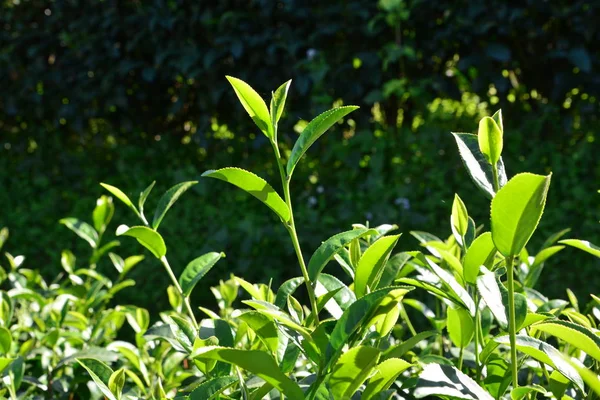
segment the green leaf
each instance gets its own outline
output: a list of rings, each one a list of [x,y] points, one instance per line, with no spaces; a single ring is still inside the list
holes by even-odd
[[[265,102],[261,97],[252,87],[242,80],[229,76],[225,76],[232,86],[241,104],[257,126],[265,135],[268,139],[273,140],[273,131],[270,114]]]
[[[321,244],[317,250],[313,254],[308,265],[308,274],[311,281],[315,281],[322,270],[331,259],[336,254],[346,246],[350,244],[353,240],[372,235],[376,235],[377,231],[373,229],[368,229],[356,229],[340,233],[331,237]]]
[[[373,347],[365,346],[358,346],[350,349],[341,356],[335,365],[329,378],[329,386],[335,400],[349,400],[360,386],[369,376],[372,370],[378,362],[380,355],[380,350]]]
[[[173,204],[178,200],[180,196],[192,186],[198,183],[198,181],[188,181],[176,185],[170,188],[161,198],[155,211],[152,226],[154,230],[158,229],[159,225],[166,214]]]
[[[569,321],[559,320],[554,319],[540,322],[532,325],[532,329],[538,330],[557,337],[586,353],[600,362],[600,337],[591,330],[591,329]]]
[[[463,272],[465,281],[474,285],[477,281],[481,265],[489,268],[492,266],[496,252],[496,249],[493,242],[491,232],[485,232],[476,238],[466,252],[463,262]]]
[[[519,293],[514,293],[515,319],[515,324],[517,328],[517,332],[519,330],[525,321],[528,312],[527,299],[523,294]],[[502,301],[504,306],[507,311],[507,317],[508,319],[509,299],[509,293],[505,286],[501,283],[499,277],[496,277],[498,285],[500,289],[502,296]]]
[[[565,361],[562,355],[557,349],[542,341],[528,336],[520,335],[516,335],[516,346],[518,350],[545,364],[546,364],[557,370],[572,382],[584,393],[584,385],[581,377],[578,373],[576,369],[571,366],[567,361]],[[506,345],[510,345],[509,336],[505,335],[493,339],[498,343]]]
[[[414,336],[408,339],[401,343],[387,349],[383,354],[382,358],[385,359],[394,358],[398,358],[402,357],[410,350],[420,342],[429,338],[430,337],[438,335],[439,333],[434,330],[421,332]]]
[[[114,206],[111,197],[104,195],[97,199],[96,206],[92,214],[93,218],[94,227],[97,232],[104,232],[114,213]]]
[[[62,218],[59,222],[64,225],[79,236],[81,238],[88,242],[92,248],[96,247],[98,243],[98,234],[94,228],[90,225],[85,222],[79,220],[75,218]]]
[[[321,296],[332,291],[336,292],[332,299],[325,304],[325,308],[335,319],[339,319],[347,308],[356,301],[356,297],[353,291],[348,288],[345,284],[335,277],[327,274],[322,273],[318,275],[318,279],[315,283],[315,296]]]
[[[224,390],[239,380],[233,376],[221,376],[208,380],[204,382],[190,393],[189,400],[209,400],[213,399]]]
[[[457,143],[458,149],[464,165],[476,186],[484,192],[490,200],[495,194],[493,183],[493,178],[492,167],[481,152],[479,148],[478,136],[473,134],[465,133],[452,133]],[[506,183],[507,179],[503,161],[501,157],[497,163],[499,186],[502,187]]]
[[[452,341],[456,347],[464,348],[471,342],[474,332],[474,320],[466,309],[457,307],[447,307],[447,330]]]
[[[110,378],[113,373],[112,369],[109,366],[98,360],[90,358],[79,358],[75,360],[81,365],[81,366],[85,368],[96,385],[108,400],[118,400],[115,396],[111,391],[108,386]]]
[[[10,330],[4,327],[0,326],[0,355],[5,355],[9,353],[11,348],[12,342],[12,336]]]
[[[277,307],[282,308],[287,304],[287,300],[289,296],[293,294],[298,287],[304,283],[303,277],[296,277],[290,279],[286,281],[279,287],[274,303]]]
[[[279,195],[266,181],[250,172],[242,169],[231,167],[215,170],[210,170],[203,173],[201,176],[219,179],[223,181],[228,182],[238,187],[247,192],[261,201],[270,208],[285,222],[289,221],[290,217],[290,212],[288,206]]]
[[[478,140],[480,150],[490,164],[494,166],[498,163],[503,149],[503,133],[502,131],[494,119],[490,117],[485,117],[479,121]]]
[[[500,108],[496,113],[493,114],[492,118],[496,123],[502,133],[503,133],[503,125],[502,112]]]
[[[242,302],[254,308],[259,312],[267,316],[272,318],[288,328],[295,331],[307,339],[311,338],[310,332],[304,327],[295,322],[288,314],[282,311],[272,304],[264,301],[252,300],[246,300]]]
[[[280,119],[283,113],[289,88],[291,84],[291,80],[289,80],[281,85],[276,91],[272,93],[272,98],[270,104],[270,118],[273,124],[276,125]]]
[[[121,368],[113,373],[112,373],[108,381],[108,387],[113,394],[119,399],[121,398],[121,394],[125,383],[125,368]]]
[[[277,354],[279,343],[278,331],[274,322],[267,316],[256,311],[250,311],[239,315],[238,318],[246,323],[257,335],[269,350],[275,355]]]
[[[361,400],[370,400],[375,398],[381,392],[387,390],[401,373],[413,365],[399,358],[389,358],[376,366],[362,395]]]
[[[404,289],[396,289],[389,292],[382,300],[374,312],[373,316],[367,325],[375,325],[375,329],[381,338],[388,335],[395,325],[398,319],[400,311],[399,303],[401,302],[403,297],[409,290]]]
[[[145,226],[139,226],[129,227],[125,225],[120,225],[117,229],[116,234],[119,236],[124,235],[136,238],[138,242],[148,249],[155,257],[160,258],[166,255],[167,249],[164,241],[161,235],[157,232]]]
[[[530,239],[538,224],[543,212],[550,183],[551,175],[544,176],[527,173],[523,173],[515,176],[498,192],[492,201],[491,210],[491,225],[492,237],[496,248],[506,257],[518,255]]]
[[[367,292],[370,286],[375,287],[378,282],[385,264],[398,240],[401,235],[394,235],[392,236],[386,236],[382,237],[368,247],[360,259],[356,272],[354,285],[354,290],[358,298],[364,296]]]
[[[600,247],[597,246],[585,240],[571,239],[566,239],[558,241],[559,243],[568,245],[577,248],[595,256],[600,258]]]
[[[503,302],[502,293],[494,273],[486,270],[487,271],[477,278],[477,289],[483,300],[490,309],[502,329],[506,330],[508,326],[507,311]]]
[[[138,211],[133,204],[127,195],[118,188],[105,183],[101,183],[99,184],[103,187],[116,197],[132,210],[138,215]]]
[[[208,346],[197,349],[191,356],[192,358],[211,359],[232,364],[258,376],[271,384],[281,392],[292,400],[304,398],[304,394],[298,385],[284,374],[279,368],[273,358],[263,351],[251,350],[244,350],[212,346]]]
[[[457,241],[460,237],[460,242],[462,242],[462,238],[466,235],[468,227],[468,218],[469,218],[466,206],[460,197],[456,193],[455,195],[452,207],[451,220],[451,225],[453,232],[457,232]]]
[[[141,192],[139,197],[138,204],[140,214],[144,215],[144,206],[146,201],[156,182],[157,181],[153,181],[143,192]]]
[[[305,128],[296,142],[291,152],[291,154],[287,164],[287,174],[290,178],[299,160],[313,143],[338,121],[351,112],[359,108],[356,106],[342,106],[344,107],[335,108],[321,114],[312,120]]]
[[[463,306],[469,310],[471,316],[475,316],[475,304],[472,298],[463,286],[448,272],[440,267],[428,258],[424,257],[421,255],[428,266],[440,279],[449,290],[449,294],[458,299],[459,299]]]
[[[492,396],[469,377],[453,366],[432,363],[426,365],[420,375],[414,393],[415,398],[423,398],[429,396],[442,396],[455,399],[478,400],[493,400]]]
[[[0,373],[2,373],[15,359],[13,358],[0,357]]]
[[[226,256],[224,253],[210,252],[199,257],[190,262],[185,268],[180,277],[179,280],[184,296],[188,297],[196,285],[221,258]]]

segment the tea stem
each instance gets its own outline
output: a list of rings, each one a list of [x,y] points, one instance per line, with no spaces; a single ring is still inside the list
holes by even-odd
[[[514,273],[513,268],[514,256],[510,256],[506,258],[508,292],[509,308],[509,336],[511,351],[511,366],[512,372],[513,388],[518,388],[518,370],[517,359],[516,336],[516,320],[515,316],[514,289]]]
[[[499,189],[499,181],[497,163],[496,165],[492,165],[492,176],[493,180],[492,185],[493,183],[493,189],[495,193],[497,193]]]
[[[480,366],[479,349],[479,332],[481,328],[480,325],[479,299],[479,297],[476,292],[475,297],[476,304],[475,323],[475,333],[474,337],[475,343],[475,352],[476,374],[476,382],[480,382],[481,370]]]
[[[272,145],[276,156],[284,193],[284,199],[289,209],[290,215],[290,219],[286,226],[294,247],[302,273],[306,285],[309,298],[313,312],[315,323],[318,327],[319,323],[318,308],[314,291],[314,289],[310,280],[305,262],[303,257],[296,230],[290,193],[290,177],[285,173],[279,149],[276,141],[272,141]],[[275,126],[275,135],[277,134],[277,130]]]
[[[195,329],[198,330],[199,328],[189,301],[189,297],[185,296],[182,289],[169,264],[166,256],[161,256],[160,260],[170,277],[174,285],[178,291],[182,298],[189,316]]]

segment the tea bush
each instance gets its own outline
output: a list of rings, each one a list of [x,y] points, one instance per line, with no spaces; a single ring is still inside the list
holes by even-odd
[[[286,82],[273,92],[270,106],[243,80],[227,77],[243,107],[271,145],[281,185],[281,192],[253,173],[235,166],[209,170],[201,176],[227,182],[250,194],[269,208],[290,238],[300,271],[280,285],[254,284],[238,276],[222,273],[223,252],[209,252],[192,259],[177,278],[167,258],[178,249],[166,245],[161,225],[174,203],[199,182],[187,181],[171,187],[159,199],[152,213],[145,201],[153,196],[154,181],[133,200],[115,185],[101,184],[137,218],[136,226],[120,225],[116,230],[117,242],[107,230],[114,213],[113,197],[99,197],[90,223],[70,217],[60,221],[92,249],[88,259],[81,261],[69,250],[61,252],[62,273],[49,283],[36,270],[26,268],[24,258],[6,253],[8,264],[1,274],[3,289],[0,293],[0,368],[4,385],[2,395],[12,399],[47,398],[165,399],[379,399],[432,397],[470,399],[593,398],[600,395],[600,338],[597,330],[600,319],[600,298],[593,294],[583,303],[567,288],[568,301],[548,297],[534,288],[545,267],[556,254],[582,250],[590,257],[600,257],[600,248],[583,239],[566,239],[567,229],[547,238],[537,253],[527,249],[544,211],[553,175],[517,174],[508,179],[504,158],[504,124],[501,111],[480,120],[477,134],[453,133],[458,152],[475,187],[490,201],[490,226],[476,224],[471,203],[454,194],[446,240],[421,230],[409,233],[421,243],[419,250],[395,252],[396,244],[404,239],[395,225],[355,225],[327,239],[305,260],[292,205],[292,179],[299,160],[322,135],[358,107],[344,106],[325,111],[306,125],[292,148],[282,152],[277,131],[291,81]],[[144,258],[140,256],[120,257],[116,252],[120,244],[132,244],[133,237],[161,264],[170,283],[166,295],[171,306],[154,322],[146,309],[133,305],[111,305],[114,294],[136,284],[127,276]],[[219,306],[215,309],[192,303],[190,296],[199,281],[209,274],[220,274],[221,282],[210,289]],[[98,264],[101,259],[109,259],[115,270],[100,273]],[[134,332],[129,342],[116,335],[126,325]],[[426,330],[413,323],[415,313],[427,324]],[[0,247],[7,240],[8,230],[0,231]],[[159,276],[159,271],[146,269],[144,273]],[[331,274],[343,273],[345,283]]]

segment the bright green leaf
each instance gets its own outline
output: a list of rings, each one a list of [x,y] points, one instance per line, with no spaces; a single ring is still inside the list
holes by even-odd
[[[472,340],[474,332],[474,320],[466,309],[457,307],[447,307],[447,329],[450,337],[455,346],[462,348],[466,347]]]
[[[125,225],[120,225],[117,229],[116,234],[119,236],[124,235],[136,238],[140,244],[147,248],[155,257],[160,258],[166,255],[167,249],[164,241],[161,235],[157,232],[145,226],[139,226],[129,227]]]
[[[351,112],[359,108],[356,106],[342,106],[344,107],[335,108],[321,114],[312,120],[305,128],[296,142],[291,152],[291,154],[287,164],[287,174],[289,178],[291,176],[299,160],[313,143],[338,121]]]
[[[335,365],[329,378],[329,386],[333,395],[335,400],[350,400],[352,396],[360,386],[369,376],[372,370],[378,362],[381,351],[373,347],[365,346],[358,346],[350,349],[341,356]]]
[[[188,264],[180,276],[179,280],[184,296],[189,296],[195,286],[222,257],[226,257],[224,253],[210,252],[195,259]]]
[[[490,164],[494,166],[498,163],[503,149],[503,133],[502,131],[494,119],[490,117],[484,117],[479,121],[478,140],[480,150]]]
[[[98,234],[94,228],[90,225],[85,222],[79,220],[75,218],[62,218],[59,222],[64,225],[75,233],[80,237],[89,243],[92,248],[96,247],[98,243]]]
[[[589,253],[597,257],[600,257],[600,247],[597,246],[585,240],[571,239],[567,239],[563,240],[560,240],[559,243],[565,244],[579,249]]]
[[[311,281],[315,281],[320,273],[333,256],[355,239],[377,234],[376,230],[363,228],[365,229],[355,229],[337,234],[331,237],[322,243],[312,256],[308,265],[308,274]]]
[[[281,371],[272,357],[263,351],[251,350],[244,350],[211,346],[196,349],[190,357],[202,359],[211,359],[228,363],[235,365],[243,369],[260,377],[271,384],[281,392],[292,400],[300,400],[304,399],[304,395],[299,386]]]
[[[5,327],[0,327],[0,355],[5,355],[9,353],[11,348],[12,342],[12,336],[10,330]]]
[[[484,266],[490,268],[494,260],[494,257],[496,253],[496,249],[493,242],[491,232],[485,232],[476,238],[466,252],[463,262],[463,270],[464,278],[468,283],[475,284],[480,270],[480,266]]]
[[[250,172],[242,169],[231,167],[215,170],[210,170],[203,173],[201,176],[215,178],[230,183],[238,187],[247,192],[261,201],[270,208],[285,222],[289,221],[290,217],[290,212],[288,206],[279,195],[266,181]]]
[[[452,207],[451,220],[451,225],[453,232],[456,231],[458,237],[462,242],[462,238],[466,235],[468,227],[468,218],[469,218],[466,206],[460,197],[456,193],[455,195]]]
[[[413,365],[399,358],[389,358],[376,366],[362,395],[361,400],[371,400],[376,398],[377,394],[388,389],[400,374]]]
[[[362,297],[367,293],[370,286],[376,286],[378,282],[385,264],[398,240],[401,235],[394,235],[392,236],[386,236],[382,237],[368,247],[360,259],[356,272],[354,285],[354,290],[358,298]]]
[[[210,400],[215,398],[224,390],[230,386],[234,383],[238,381],[237,377],[231,376],[221,376],[206,381],[192,391],[189,396],[189,400]]]
[[[273,132],[270,114],[265,102],[261,97],[252,87],[242,80],[229,76],[225,76],[232,86],[241,104],[257,126],[270,140],[273,140]]]
[[[495,246],[505,257],[518,255],[525,246],[535,230],[542,215],[550,182],[551,175],[545,176],[523,173],[515,176],[498,192],[492,201],[491,210],[491,226],[492,236]]]
[[[94,210],[92,215],[93,219],[94,227],[97,232],[104,232],[114,213],[114,206],[111,197],[103,195],[97,199],[96,206]]]
[[[420,375],[414,393],[415,398],[424,398],[430,396],[442,396],[455,399],[476,400],[493,400],[492,396],[482,388],[472,379],[453,366],[432,363],[426,365]]]
[[[277,328],[274,322],[267,316],[256,311],[249,311],[241,314],[238,318],[246,323],[257,335],[265,345],[273,354],[277,354],[279,343],[279,337]]]
[[[101,183],[99,184],[120,200],[137,214],[138,214],[138,211],[133,204],[127,195],[118,188],[114,186],[105,183]]]
[[[502,299],[502,293],[494,273],[486,270],[487,271],[477,278],[477,289],[483,300],[490,309],[502,329],[506,330],[508,326],[507,310],[506,309]]]
[[[192,186],[198,183],[197,181],[188,181],[176,185],[170,188],[161,198],[155,211],[152,226],[155,231],[159,226],[162,220],[172,205],[178,200],[180,196]]]
[[[600,337],[588,328],[572,322],[568,321],[554,319],[540,322],[532,325],[532,329],[538,330],[557,337],[577,348],[583,351],[600,362]]]
[[[270,104],[270,117],[273,124],[276,125],[281,117],[283,113],[290,85],[291,85],[291,80],[289,80],[281,85],[276,91],[272,93],[272,98]]]

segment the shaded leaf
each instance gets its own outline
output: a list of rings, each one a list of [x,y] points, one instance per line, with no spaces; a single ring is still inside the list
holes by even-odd
[[[170,188],[161,198],[156,208],[155,213],[153,219],[152,226],[154,230],[158,229],[158,228],[164,217],[173,204],[178,200],[180,196],[192,186],[198,183],[198,181],[188,181],[176,185]]]
[[[210,252],[195,259],[188,264],[180,276],[179,280],[184,296],[189,296],[195,286],[222,257],[226,257],[224,253]]]

